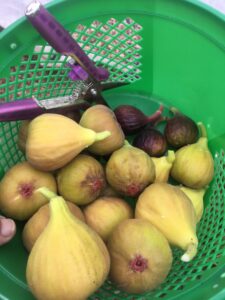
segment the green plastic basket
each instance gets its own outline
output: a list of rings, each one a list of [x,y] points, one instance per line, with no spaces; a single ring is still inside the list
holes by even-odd
[[[174,251],[174,260],[172,269],[167,279],[157,290],[141,295],[131,295],[119,290],[109,281],[89,299],[186,299],[225,299],[225,174],[225,158],[224,154],[225,144],[224,102],[225,92],[225,17],[197,1],[169,0],[112,0],[107,2],[102,0],[58,0],[47,6],[50,12],[69,30],[87,53],[98,65],[102,65],[110,70],[110,80],[119,80],[133,83],[128,86],[105,92],[104,96],[113,108],[120,104],[128,103],[137,106],[145,112],[151,114],[161,102],[166,106],[173,105],[197,121],[201,121],[206,125],[209,137],[209,145],[215,159],[215,176],[206,195],[204,216],[198,227],[199,249],[197,257],[189,263],[180,262],[180,250]],[[54,52],[37,33],[24,17],[0,34],[0,102],[36,96],[40,99],[71,94],[75,84],[68,77],[67,58]],[[0,247],[0,299],[19,300],[29,300],[34,299],[27,286],[25,276],[27,253],[22,244],[21,234],[24,223],[17,222],[17,236],[8,244]],[[17,134],[19,122],[0,123],[0,176],[2,177],[9,167],[25,158],[16,145]]]

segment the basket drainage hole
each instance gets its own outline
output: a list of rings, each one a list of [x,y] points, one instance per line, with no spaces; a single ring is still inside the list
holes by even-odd
[[[163,298],[168,295],[165,293],[163,293],[159,295],[159,298]]]
[[[219,285],[218,284],[214,284],[213,287],[215,289],[219,287]]]
[[[225,273],[222,273],[220,277],[223,278],[225,278]]]

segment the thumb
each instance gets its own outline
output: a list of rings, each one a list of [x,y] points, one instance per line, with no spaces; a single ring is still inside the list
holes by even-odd
[[[16,226],[15,222],[11,219],[6,218],[2,217],[0,217],[0,245],[2,245],[6,243],[12,239],[12,238],[15,234],[16,230]]]

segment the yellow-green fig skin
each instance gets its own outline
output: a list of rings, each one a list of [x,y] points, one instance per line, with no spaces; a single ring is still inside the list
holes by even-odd
[[[141,193],[144,189],[147,186],[153,182],[155,178],[155,167],[151,157],[142,150],[138,148],[132,146],[126,143],[123,147],[118,150],[114,151],[106,165],[106,177],[109,184],[117,191],[123,195],[128,196],[135,197]]]
[[[155,166],[156,176],[154,182],[168,182],[170,173],[173,163],[175,159],[175,155],[174,151],[170,150],[169,149],[167,156],[156,157],[152,157],[153,162]]]
[[[34,244],[47,225],[50,217],[50,212],[49,203],[47,203],[41,207],[35,214],[28,219],[23,229],[22,233],[22,237],[23,243],[28,252],[30,252]],[[66,203],[72,213],[73,214],[79,219],[84,222],[85,222],[84,214],[83,213],[79,207],[73,203],[72,202],[66,201]]]
[[[15,165],[8,170],[0,182],[0,210],[7,216],[16,220],[26,220],[32,216],[40,207],[48,202],[44,196],[39,193],[35,193],[36,189],[44,185],[50,189],[55,192],[57,191],[57,186],[55,177],[51,173],[42,171],[35,169],[32,165],[25,161]]]
[[[108,107],[104,105],[98,104],[87,109],[83,114],[79,123],[83,127],[91,129],[97,132],[104,131],[102,130],[110,131],[111,135],[105,139],[94,143],[89,147],[89,151],[96,154],[101,155],[107,155],[122,147],[124,143],[125,136],[121,127],[117,120],[113,111]]]
[[[100,287],[104,282],[108,275],[110,266],[110,259],[108,251],[104,243],[97,233],[88,226],[73,215],[65,204],[65,200],[60,196],[51,196],[50,205],[51,212],[48,224],[37,240],[32,249],[28,258],[26,273],[27,283],[36,299],[41,300],[82,300],[86,299]]]
[[[194,189],[183,186],[180,186],[180,189],[188,196],[192,203],[196,213],[197,221],[198,223],[201,219],[203,214],[204,208],[204,196],[206,192],[206,188],[198,189]]]
[[[72,202],[78,205],[84,205],[89,203],[95,200],[101,193],[105,187],[106,181],[104,169],[102,165],[94,158],[89,155],[84,154],[80,154],[76,157],[68,164],[60,170],[57,175],[57,179],[59,194],[63,196],[67,200]]]
[[[214,161],[211,153],[208,148],[207,141],[207,137],[200,137],[198,142],[190,145],[185,146],[181,148],[175,152],[175,160],[172,167],[171,172],[171,176],[178,182],[186,186],[191,188],[200,189],[205,187],[212,181],[214,174]]]
[[[133,293],[137,294],[151,291],[158,287],[166,278],[171,268],[173,258],[171,249],[167,240],[160,231],[149,222],[150,221],[139,219],[129,219],[120,223],[112,233],[109,238],[107,245],[111,258],[110,279],[121,289],[129,293]]]
[[[197,254],[198,240],[196,233],[196,226],[197,220],[195,211],[191,201],[180,188],[167,183],[153,183],[144,190],[139,197],[136,204],[135,213],[135,218],[145,219],[149,221],[163,233],[171,245],[177,246],[185,251],[181,259],[186,262],[190,261]]]
[[[124,200],[120,198],[112,197],[102,197],[97,199],[93,202],[86,206],[83,211],[87,224],[99,234],[104,241],[108,241],[107,240],[111,233],[116,227],[120,223],[125,219],[129,219],[133,217],[133,211],[129,204]]]
[[[63,115],[50,113],[46,113],[34,118],[31,122],[29,126],[26,148],[26,158],[32,165],[41,170],[48,171],[54,171],[66,165],[83,150],[98,140],[104,139],[110,135],[110,132],[105,132],[97,133],[90,129],[84,128],[73,120]]]

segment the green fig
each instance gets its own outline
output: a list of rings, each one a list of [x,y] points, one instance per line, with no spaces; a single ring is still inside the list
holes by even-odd
[[[51,200],[49,204],[50,210],[50,218],[47,225],[36,241],[29,255],[26,270],[26,277],[28,285],[36,299],[43,300],[84,300],[101,287],[108,276],[110,265],[110,259],[108,251],[105,244],[96,232],[83,222],[74,216],[70,211],[64,199],[44,187],[36,190]]]
[[[169,150],[167,155],[166,156],[158,157],[152,157],[153,162],[154,162],[156,174],[156,177],[154,182],[168,182],[169,177],[172,166],[175,159],[175,155],[174,151],[170,150]]]
[[[145,219],[149,221],[163,233],[171,245],[177,246],[185,251],[181,258],[182,261],[187,262],[191,261],[197,255],[198,239],[196,232],[196,223],[197,223],[195,211],[191,201],[184,192],[183,192],[177,187],[167,183],[153,183],[144,190],[139,197],[135,209],[135,218]]]
[[[22,236],[23,243],[28,252],[30,252],[34,244],[47,225],[49,221],[50,217],[50,210],[49,203],[47,203],[41,207],[26,223],[23,229]],[[84,215],[79,207],[73,203],[68,201],[66,201],[66,203],[70,210],[72,214],[73,214],[79,219],[84,222],[85,222],[85,220]]]
[[[138,148],[131,146],[127,141],[124,146],[118,150],[114,151],[110,157],[106,165],[106,177],[109,184],[116,190],[123,195],[127,196],[136,197],[143,191],[145,187],[153,182],[155,178],[155,167],[153,162],[150,156],[142,150]]]
[[[212,181],[214,174],[214,161],[211,153],[208,147],[208,141],[206,131],[204,126],[201,122],[199,124],[202,134],[198,141],[196,143],[184,146],[175,152],[175,160],[172,167],[171,172],[171,176],[178,182],[186,186],[191,188],[200,189],[205,187]]]
[[[59,192],[65,199],[74,203],[78,205],[84,205],[89,203],[93,201],[98,197],[99,197],[105,187],[106,183],[105,175],[103,166],[94,158],[92,156],[84,154],[80,154],[75,158],[58,172],[57,177],[58,188]]]
[[[30,218],[39,208],[47,202],[46,198],[39,193],[35,193],[36,189],[44,185],[56,193],[57,188],[56,181],[54,177],[51,173],[42,171],[35,169],[32,165],[25,161],[15,165],[8,170],[5,174],[0,183],[0,210],[6,215],[17,220],[26,220]]]
[[[206,188],[198,189],[193,189],[183,186],[180,187],[180,188],[188,197],[191,201],[194,207],[196,213],[197,221],[198,223],[202,217],[204,209],[204,197],[206,190]]]
[[[107,245],[111,258],[110,279],[117,284],[117,287],[129,293],[133,293],[137,294],[151,291],[158,287],[166,278],[171,268],[172,260],[172,252],[167,240],[161,232],[147,220],[135,219],[128,219],[120,223],[115,229],[110,236]]]
[[[129,204],[125,200],[121,198],[115,197],[111,197],[101,197],[97,199],[93,202],[86,206],[83,211],[85,217],[86,223],[98,233],[104,241],[108,241],[107,240],[111,233],[116,227],[120,223],[124,220],[128,219],[133,217],[133,211]]]
[[[98,104],[87,109],[83,114],[80,120],[79,124],[83,127],[91,129],[97,132],[104,131],[102,130],[108,131],[112,134],[105,139],[94,143],[87,149],[94,154],[101,155],[108,155],[123,146],[124,141],[125,137],[121,127],[117,120],[115,115],[113,111],[108,107],[104,105]]]
[[[107,138],[111,133],[107,131],[97,133],[90,129],[84,128],[73,120],[65,116],[54,113],[45,113],[34,118],[29,125],[28,135],[26,145],[26,158],[32,165],[41,170],[46,171],[54,171],[64,166],[68,163],[82,151],[95,142]]]

